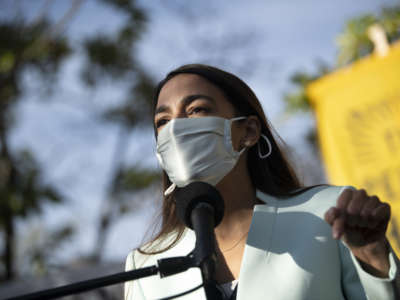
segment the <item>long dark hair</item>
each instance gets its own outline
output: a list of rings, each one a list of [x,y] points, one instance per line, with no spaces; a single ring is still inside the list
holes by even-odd
[[[251,180],[255,188],[265,193],[276,196],[288,196],[295,190],[301,188],[300,183],[277,141],[278,139],[280,144],[285,144],[273,130],[266,117],[259,101],[254,93],[249,86],[235,75],[211,66],[199,64],[190,64],[184,65],[170,72],[158,85],[155,92],[153,106],[153,118],[161,89],[170,79],[179,74],[195,74],[204,78],[221,89],[224,93],[227,99],[233,106],[240,116],[247,116],[254,115],[258,117],[261,125],[261,132],[270,140],[272,147],[272,154],[266,159],[259,159],[258,150],[256,145],[249,149],[247,164]],[[179,220],[176,215],[173,194],[168,196],[164,196],[161,213],[162,222],[160,231],[147,245],[146,250],[140,249],[138,250],[145,254],[153,254],[160,253],[169,249],[175,245],[181,237],[184,231],[184,226]],[[171,242],[159,249],[156,246],[160,244],[166,236],[172,232],[176,233]],[[167,174],[163,171],[163,190],[165,191],[171,184]],[[263,149],[263,153],[268,149]]]

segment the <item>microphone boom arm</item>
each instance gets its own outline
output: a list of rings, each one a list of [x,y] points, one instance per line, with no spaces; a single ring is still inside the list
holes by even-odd
[[[87,291],[98,288],[131,280],[136,280],[141,278],[160,274],[160,277],[165,277],[185,271],[191,267],[195,267],[192,255],[187,256],[174,257],[158,260],[158,266],[151,266],[101,277],[53,288],[18,296],[4,299],[5,300],[42,300],[53,299]]]

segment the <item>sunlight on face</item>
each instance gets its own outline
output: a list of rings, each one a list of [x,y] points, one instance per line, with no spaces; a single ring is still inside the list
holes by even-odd
[[[210,116],[216,116],[228,119],[235,117],[235,110],[231,103],[226,98],[223,92],[216,86],[200,76],[193,74],[181,74],[174,77],[167,82],[161,90],[158,99],[154,120],[155,126],[158,132],[171,120],[175,118],[186,118]]]

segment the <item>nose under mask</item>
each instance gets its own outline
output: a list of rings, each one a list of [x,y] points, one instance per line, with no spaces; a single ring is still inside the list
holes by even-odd
[[[162,129],[158,135],[156,155],[161,166],[165,171],[173,184],[163,194],[168,195],[174,190],[176,186],[183,187],[194,181],[200,181],[208,183],[215,186],[219,182],[231,171],[236,164],[240,156],[245,151],[245,147],[239,152],[233,149],[232,141],[231,126],[232,122],[239,120],[246,119],[246,117],[239,117],[230,119],[226,119],[219,117],[203,117],[199,118],[179,118],[169,121],[167,125]]]

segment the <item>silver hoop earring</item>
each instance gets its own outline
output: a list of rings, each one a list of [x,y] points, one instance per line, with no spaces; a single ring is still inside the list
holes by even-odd
[[[259,140],[257,144],[258,144],[258,153],[260,158],[263,159],[267,158],[272,152],[272,146],[269,140],[265,135],[261,134],[261,137],[264,139],[268,146],[269,151],[267,152],[269,153],[263,154],[261,153],[260,140]]]

